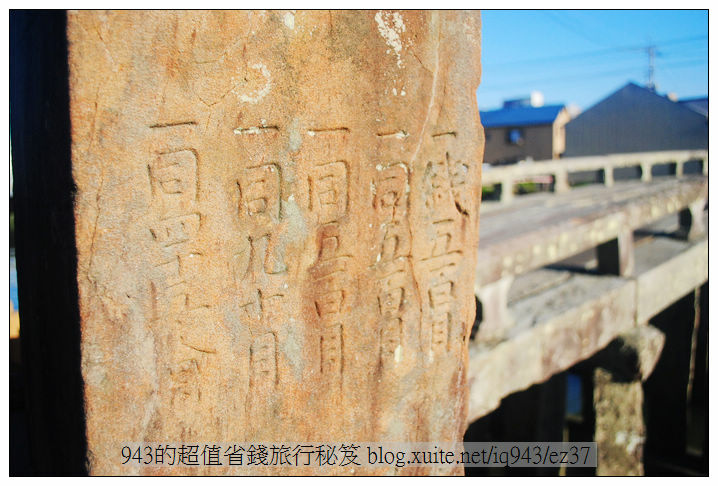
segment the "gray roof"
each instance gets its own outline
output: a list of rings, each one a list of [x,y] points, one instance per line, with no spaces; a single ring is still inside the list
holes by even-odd
[[[683,99],[679,100],[678,99],[678,103],[703,115],[707,117],[708,115],[708,97],[700,97],[696,98]]]
[[[564,156],[596,155],[600,154],[668,150],[701,149],[707,148],[708,136],[707,118],[694,110],[658,94],[651,90],[630,83],[582,113],[566,125],[566,150]]]

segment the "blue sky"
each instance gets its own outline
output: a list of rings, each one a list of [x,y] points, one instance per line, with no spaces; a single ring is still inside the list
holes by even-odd
[[[477,93],[479,108],[483,110],[499,108],[504,99],[519,98],[535,90],[542,92],[547,104],[559,103],[574,104],[585,110],[630,81],[643,86],[647,83],[649,59],[646,47],[654,44],[656,53],[654,79],[659,94],[673,92],[680,98],[703,96],[708,94],[708,11],[628,10],[617,11],[563,10],[484,10],[482,14],[482,81]]]

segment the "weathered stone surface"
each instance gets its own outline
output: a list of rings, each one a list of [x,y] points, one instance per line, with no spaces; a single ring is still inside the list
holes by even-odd
[[[661,354],[666,337],[661,331],[650,325],[642,325],[623,333],[587,362],[587,366],[596,366],[593,373],[594,381],[595,437],[598,446],[597,475],[643,475],[643,448],[645,441],[646,430],[643,413],[643,391],[642,384],[651,374]]]
[[[430,12],[82,12],[68,13],[73,173],[77,187],[76,218],[83,368],[90,473],[98,474],[168,474],[178,470],[121,466],[120,443],[128,441],[454,441],[463,436],[467,410],[467,342],[474,315],[473,281],[475,273],[482,141],[475,96],[480,74],[480,22],[478,13]],[[243,472],[212,467],[211,474]],[[356,473],[394,473],[372,469]],[[426,469],[422,472],[461,472]]]
[[[645,440],[645,429],[643,415],[643,394],[641,381],[618,382],[614,380],[611,373],[601,368],[596,368],[594,374],[594,406],[596,419],[595,430],[595,439],[598,453],[596,474],[600,476],[643,476],[643,447]]]

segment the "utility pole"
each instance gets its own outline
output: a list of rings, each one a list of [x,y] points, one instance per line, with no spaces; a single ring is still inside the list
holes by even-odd
[[[646,47],[646,51],[648,55],[648,75],[647,88],[651,90],[655,90],[654,74],[655,64],[655,60],[656,50],[655,45],[652,44]]]

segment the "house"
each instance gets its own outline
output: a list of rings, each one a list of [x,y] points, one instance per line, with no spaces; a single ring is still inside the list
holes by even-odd
[[[660,95],[653,90],[630,83],[582,113],[566,125],[566,147],[565,156],[575,156],[670,150],[707,149],[708,141],[708,129],[707,98],[675,101],[668,97]]]
[[[569,112],[564,105],[543,105],[534,99],[507,100],[501,109],[480,112],[481,121],[485,131],[485,143],[484,162],[496,165],[513,163],[527,159],[541,160],[559,158],[565,149],[565,138],[564,127],[570,118]]]

